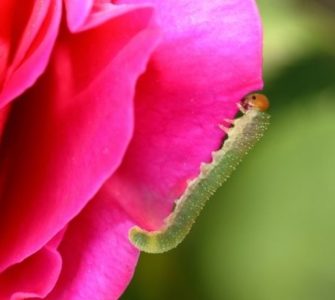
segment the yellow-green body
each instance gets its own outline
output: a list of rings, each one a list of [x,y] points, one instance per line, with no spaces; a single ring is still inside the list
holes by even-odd
[[[136,247],[142,251],[150,253],[162,253],[176,247],[183,240],[190,230],[197,217],[200,213],[206,202],[210,197],[230,176],[242,159],[263,135],[268,126],[270,117],[267,113],[254,109],[248,109],[243,116],[234,120],[233,125],[229,130],[227,139],[225,140],[221,149],[212,153],[212,162],[208,164],[202,164],[199,176],[193,180],[189,182],[184,194],[176,201],[176,205],[174,210],[165,220],[164,226],[160,230],[154,231],[147,231],[135,226],[129,232],[129,239]]]

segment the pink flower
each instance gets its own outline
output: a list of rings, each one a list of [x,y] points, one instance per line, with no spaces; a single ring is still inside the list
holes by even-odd
[[[0,2],[0,174],[0,300],[11,299],[42,298],[59,300],[114,299],[119,297],[132,277],[139,253],[129,242],[127,237],[129,228],[135,224],[147,229],[157,229],[172,209],[174,200],[183,192],[187,180],[196,176],[201,162],[209,161],[211,152],[219,147],[224,134],[217,125],[225,118],[233,118],[237,111],[236,103],[247,93],[261,88],[261,27],[254,0],[166,0],[126,0],[122,1],[64,0],[19,1],[5,0]]]

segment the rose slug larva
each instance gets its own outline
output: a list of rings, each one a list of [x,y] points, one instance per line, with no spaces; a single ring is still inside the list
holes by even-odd
[[[212,153],[212,162],[208,164],[202,164],[200,175],[189,183],[184,193],[176,202],[174,210],[165,220],[164,225],[160,230],[154,231],[146,231],[136,226],[131,228],[129,232],[129,239],[136,247],[142,251],[150,253],[162,253],[174,248],[185,238],[206,202],[210,197],[230,176],[242,159],[263,135],[269,124],[269,120],[270,116],[265,112],[269,105],[267,97],[261,94],[254,93],[244,97],[239,105],[243,113],[242,116],[234,120],[221,149]]]

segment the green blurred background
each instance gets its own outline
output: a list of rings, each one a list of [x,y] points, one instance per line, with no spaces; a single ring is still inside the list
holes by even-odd
[[[243,162],[231,178],[210,201],[187,238],[177,249],[161,255],[142,255],[133,280],[122,299],[127,300],[177,300],[181,299],[236,300],[335,300],[335,0],[258,0],[265,30],[264,45],[264,65],[265,91],[271,101],[272,124],[265,137]]]

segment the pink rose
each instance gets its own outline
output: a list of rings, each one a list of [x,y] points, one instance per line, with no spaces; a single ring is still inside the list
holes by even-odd
[[[233,118],[237,111],[236,103],[246,94],[262,87],[261,70],[261,27],[254,0],[166,0],[126,0],[122,1],[64,0],[19,1],[3,0],[0,4],[0,132],[1,137],[0,160],[0,300],[36,298],[60,300],[82,300],[118,299],[132,277],[139,253],[128,241],[128,230],[135,224],[147,229],[157,229],[172,209],[174,200],[183,192],[187,180],[198,175],[200,163],[209,161],[211,152],[219,147],[224,134],[217,125],[225,118]]]

